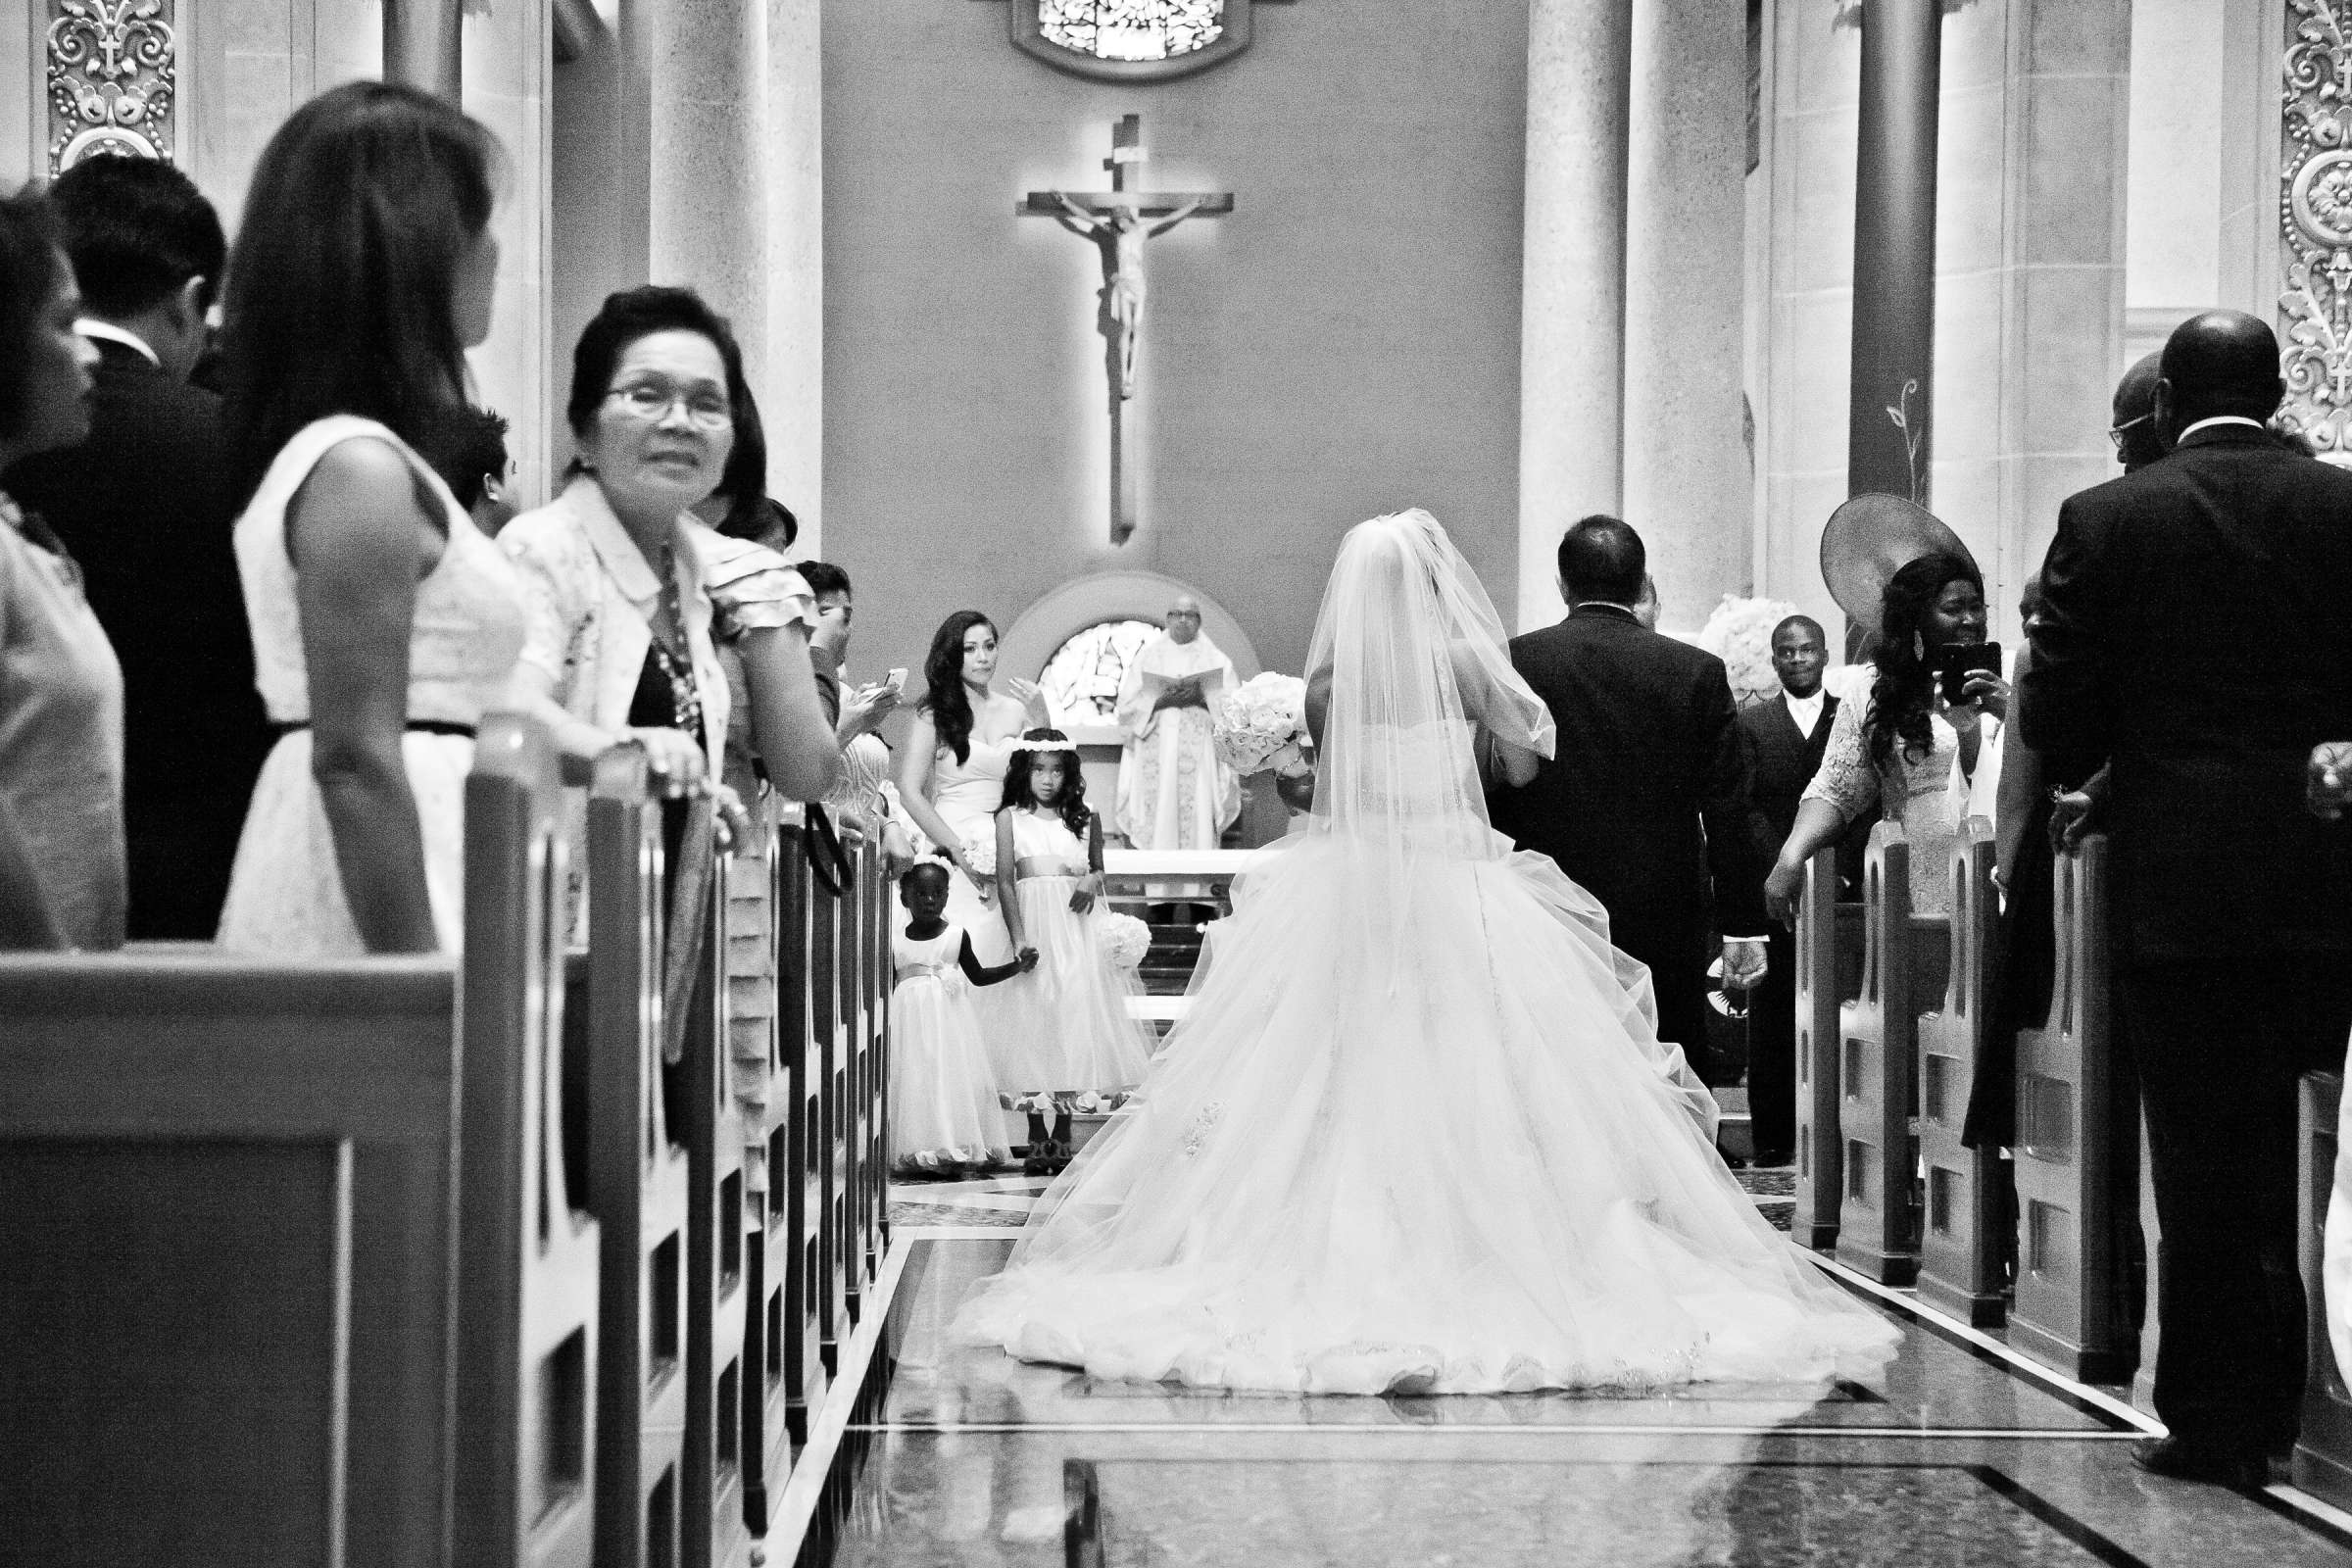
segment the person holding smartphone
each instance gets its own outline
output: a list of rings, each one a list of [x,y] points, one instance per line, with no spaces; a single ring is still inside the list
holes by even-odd
[[[1902,826],[1909,844],[1912,909],[1919,914],[1945,914],[1950,905],[1950,851],[1969,816],[1995,817],[2001,735],[2010,701],[2010,685],[2001,672],[2001,650],[1986,638],[1987,614],[1981,574],[1971,560],[1938,552],[1914,560],[1895,572],[1884,590],[1874,679],[1867,700],[1840,704],[1821,764],[1801,798],[1796,820],[1764,885],[1768,912],[1784,922],[1791,919],[1805,862],[1874,805]]]
[[[882,681],[859,685],[849,682],[847,662],[854,613],[851,579],[841,566],[816,560],[797,564],[814,598],[818,620],[811,638],[811,657],[819,674],[820,690],[834,713],[836,738],[843,756],[843,776],[823,804],[839,820],[881,835],[884,852],[894,865],[911,861],[911,847],[903,827],[892,820],[890,750],[877,731],[902,704],[906,671],[894,667]]]

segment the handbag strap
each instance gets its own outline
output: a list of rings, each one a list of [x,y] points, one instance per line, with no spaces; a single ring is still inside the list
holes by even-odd
[[[829,815],[820,805],[810,804],[805,807],[805,829],[802,841],[814,879],[825,894],[836,899],[841,898],[853,875],[847,855]]]

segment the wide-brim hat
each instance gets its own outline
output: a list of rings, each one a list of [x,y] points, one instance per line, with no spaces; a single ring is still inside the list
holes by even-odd
[[[1972,554],[1955,532],[1925,508],[1908,499],[1888,494],[1867,493],[1852,497],[1833,512],[1823,531],[1820,554],[1821,571],[1832,596],[1848,618],[1875,632],[1880,622],[1886,584],[1905,565],[1930,554],[1947,554],[1977,568]]]

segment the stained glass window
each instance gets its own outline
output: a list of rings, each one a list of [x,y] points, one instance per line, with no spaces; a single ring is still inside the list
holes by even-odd
[[[1158,61],[1192,53],[1217,40],[1223,32],[1224,0],[1038,0],[1040,28],[1047,40],[1077,53],[1108,61]]]
[[[1126,670],[1141,650],[1160,634],[1162,627],[1152,621],[1128,619],[1098,623],[1075,634],[1054,654],[1038,680],[1056,725],[1115,723],[1116,701]]]

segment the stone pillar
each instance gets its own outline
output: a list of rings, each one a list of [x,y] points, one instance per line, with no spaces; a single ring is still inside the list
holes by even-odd
[[[823,200],[820,0],[767,0],[767,155],[768,229],[766,383],[761,396],[769,447],[769,492],[792,508],[802,523],[796,557],[822,559]]]
[[[385,80],[416,85],[455,101],[461,97],[464,7],[461,0],[383,0],[383,61]]]
[[[552,201],[550,118],[553,36],[548,0],[503,0],[497,7],[480,9],[466,19],[463,107],[496,134],[506,152],[505,187],[491,221],[501,249],[492,334],[470,357],[480,402],[509,419],[508,448],[516,465],[515,494],[526,508],[548,499],[551,463],[550,418],[563,402],[564,388],[551,379],[549,215]]]
[[[1667,629],[1696,632],[1725,593],[1744,590],[1749,577],[1754,485],[1742,412],[1746,81],[1744,0],[1634,0],[1624,281],[1623,505],[1627,518],[1644,537]]]
[[[2023,636],[2015,609],[2022,581],[2040,566],[2064,498],[2118,473],[2105,432],[2113,384],[2124,368],[2132,0],[1984,0],[1945,19],[1942,45],[1942,117],[1933,405],[1937,422],[1933,476],[1936,513],[1968,544],[1986,579],[1994,638],[2012,646]]]
[[[1623,509],[1626,213],[1633,0],[1532,0],[1530,13],[1521,379],[1521,434],[1517,624],[1521,630],[1551,622],[1563,612],[1554,587],[1556,543],[1567,525],[1584,514]]]
[[[744,353],[747,372],[765,409],[767,236],[765,163],[766,21],[763,0],[661,0],[645,9],[650,35],[651,207],[650,281],[694,287],[731,322]]]
[[[1940,0],[1868,0],[1861,13],[1862,37],[1854,237],[1851,396],[1848,413],[1848,493],[1886,492],[1929,502],[1933,383],[1938,104],[1942,24]]]

